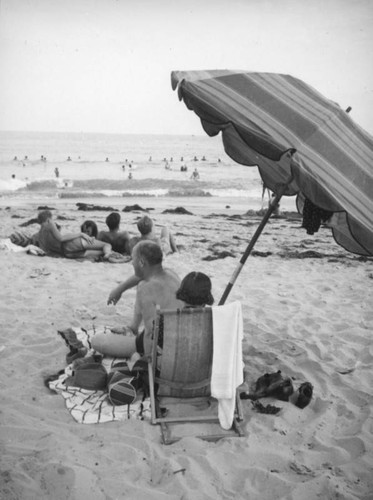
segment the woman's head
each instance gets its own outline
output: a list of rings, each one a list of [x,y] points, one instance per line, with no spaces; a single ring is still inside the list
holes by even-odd
[[[185,302],[190,305],[196,306],[211,305],[215,302],[211,292],[212,285],[209,277],[203,273],[199,272],[192,272],[184,277],[178,290],[176,293],[176,298]]]
[[[81,232],[93,237],[97,237],[98,232],[98,228],[96,223],[94,221],[88,220],[81,225]]]

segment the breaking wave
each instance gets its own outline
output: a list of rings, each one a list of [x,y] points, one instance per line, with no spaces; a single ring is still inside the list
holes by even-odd
[[[47,194],[57,193],[60,198],[73,198],[98,196],[101,197],[136,197],[140,196],[149,197],[207,197],[211,196],[216,197],[248,197],[259,190],[256,184],[243,189],[239,183],[219,181],[213,183],[200,181],[197,183],[194,181],[190,181],[148,178],[150,179],[132,180],[94,179],[77,180],[63,179],[43,179],[37,180],[27,183],[19,181],[18,185],[12,184],[12,191],[19,191],[20,193],[31,192],[35,193],[40,192]],[[0,190],[5,191],[10,191],[9,186],[3,182],[4,186],[0,185]]]

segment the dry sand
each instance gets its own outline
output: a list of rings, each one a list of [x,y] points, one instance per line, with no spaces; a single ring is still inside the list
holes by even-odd
[[[280,370],[292,379],[295,389],[306,380],[314,385],[314,398],[303,411],[291,403],[266,398],[261,401],[283,408],[277,416],[256,413],[250,401],[243,401],[246,438],[230,438],[211,444],[190,436],[169,447],[161,444],[159,428],[145,421],[132,421],[83,426],[73,421],[61,396],[52,393],[43,385],[43,377],[65,367],[66,348],[56,330],[70,326],[119,325],[130,319],[136,292],[129,291],[115,307],[106,305],[107,296],[113,287],[132,272],[131,264],[90,263],[1,251],[0,268],[1,286],[0,379],[2,393],[0,498],[5,500],[26,499],[86,500],[125,499],[251,499],[371,499],[373,490],[372,348],[373,314],[372,305],[373,261],[348,254],[334,242],[328,229],[323,228],[314,236],[307,235],[295,217],[270,220],[255,249],[258,253],[249,258],[228,300],[242,301],[244,322],[245,389],[264,373]],[[191,209],[194,215],[161,214],[164,207],[173,202],[141,200],[140,205],[156,207],[151,213],[157,225],[167,224],[175,234],[182,251],[167,258],[166,264],[183,276],[192,270],[204,270],[212,279],[214,296],[219,299],[238,261],[238,257],[258,224],[258,217],[227,217],[244,213],[222,208],[211,217],[206,200],[201,200],[201,207],[194,201],[181,200],[176,203]],[[77,230],[82,220],[92,218],[103,228],[107,212],[78,212],[73,202],[48,202],[48,206],[57,206],[64,231]],[[3,202],[0,213],[2,239],[9,236],[19,225],[35,216],[37,204],[19,202],[8,210]],[[134,224],[140,213],[123,214],[123,224],[135,235]],[[232,253],[224,259],[204,260],[224,251]]]

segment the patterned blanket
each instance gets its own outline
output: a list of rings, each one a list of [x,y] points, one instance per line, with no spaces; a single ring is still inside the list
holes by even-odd
[[[89,424],[93,424],[114,421],[121,421],[133,418],[143,420],[150,420],[150,402],[149,398],[145,398],[142,392],[138,393],[135,401],[130,405],[113,406],[110,402],[106,391],[93,391],[71,386],[65,386],[65,380],[73,374],[72,365],[71,363],[57,379],[49,382],[49,388],[59,394],[64,398],[66,406],[74,420],[79,423]],[[96,329],[88,330],[80,328],[73,328],[77,337],[88,350],[87,356],[91,356],[94,352],[91,348],[90,338],[98,331]],[[107,371],[110,372],[112,365],[120,360],[116,358],[105,357],[102,362]],[[106,327],[103,327],[101,331],[105,331]]]

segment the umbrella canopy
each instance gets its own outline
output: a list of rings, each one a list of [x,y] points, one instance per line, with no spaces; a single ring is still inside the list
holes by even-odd
[[[175,71],[171,73],[172,88],[178,90],[179,98],[200,117],[204,129],[208,135],[214,136],[221,132],[225,150],[230,157],[240,164],[258,167],[264,184],[278,195],[298,195],[297,204],[300,210],[305,198],[319,208],[334,213],[328,223],[332,229],[335,240],[347,250],[362,255],[373,255],[373,138],[356,124],[337,104],[327,99],[307,84],[289,75],[221,70],[208,71]]]

